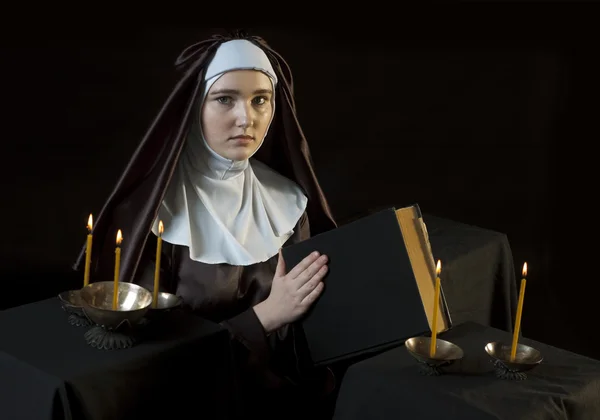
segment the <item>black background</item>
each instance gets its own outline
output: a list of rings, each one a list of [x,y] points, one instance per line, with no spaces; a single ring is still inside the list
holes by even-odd
[[[339,223],[376,208],[417,204],[427,213],[505,233],[511,243],[518,279],[524,261],[528,261],[529,273],[522,329],[528,337],[599,358],[594,341],[598,283],[593,257],[583,252],[596,250],[592,228],[596,222],[594,180],[599,65],[591,27],[566,30],[562,24],[542,24],[532,21],[518,27],[495,26],[501,30],[486,30],[484,25],[410,31],[311,29],[293,26],[286,28],[249,28],[250,32],[263,36],[287,61],[293,69],[299,118],[311,146],[317,173]],[[73,32],[58,26],[37,33],[3,38],[2,99],[4,103],[2,179],[7,193],[2,205],[1,308],[50,296],[82,281],[69,270],[85,240],[87,215],[98,212],[134,148],[177,79],[172,63],[184,47],[216,31],[204,28],[149,27],[138,29],[80,28]]]

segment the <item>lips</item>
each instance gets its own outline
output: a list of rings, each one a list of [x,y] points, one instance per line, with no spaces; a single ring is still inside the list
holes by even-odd
[[[254,137],[247,135],[239,135],[237,136],[231,138],[231,139],[234,143],[235,144],[239,146],[247,146],[253,143],[254,141]]]

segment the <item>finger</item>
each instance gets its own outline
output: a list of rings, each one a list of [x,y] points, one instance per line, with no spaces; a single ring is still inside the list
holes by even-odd
[[[279,251],[278,261],[275,273],[276,278],[277,277],[282,277],[286,275],[286,270],[284,258],[283,259],[281,248]]]
[[[325,276],[328,270],[328,266],[322,266],[320,270],[318,270],[316,274],[305,283],[298,289],[298,294],[302,299],[309,295],[321,281]]]
[[[321,256],[308,267],[294,279],[292,280],[295,284],[297,288],[302,287],[305,283],[309,281],[327,264],[328,260],[327,256]]]
[[[307,256],[301,261],[288,273],[288,277],[293,279],[297,277],[303,272],[315,261],[319,258],[320,254],[316,251]]]
[[[302,305],[306,305],[308,306],[313,304],[321,294],[324,288],[324,284],[321,280],[317,285],[301,302]]]

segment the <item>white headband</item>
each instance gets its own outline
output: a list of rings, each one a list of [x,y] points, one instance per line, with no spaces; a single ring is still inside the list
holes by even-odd
[[[224,43],[219,46],[215,54],[206,71],[204,80],[205,82],[204,96],[219,76],[228,71],[237,70],[256,70],[261,71],[267,75],[272,81],[274,89],[278,80],[274,70],[267,56],[263,50],[250,41],[243,39],[236,39]]]

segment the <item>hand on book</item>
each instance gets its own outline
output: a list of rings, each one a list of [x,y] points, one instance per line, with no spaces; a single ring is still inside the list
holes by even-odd
[[[323,279],[328,270],[327,263],[328,259],[326,255],[321,256],[318,252],[314,252],[305,258],[286,274],[285,262],[280,251],[278,262],[269,297],[254,307],[255,312],[266,332],[270,333],[300,318],[316,300],[324,288]]]

